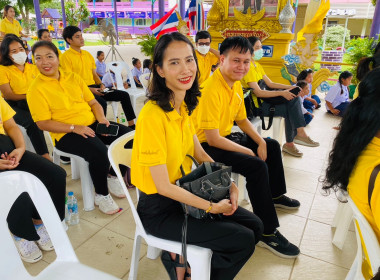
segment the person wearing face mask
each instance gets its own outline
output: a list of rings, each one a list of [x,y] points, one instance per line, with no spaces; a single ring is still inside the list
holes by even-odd
[[[196,35],[195,39],[196,45],[196,54],[198,62],[199,74],[199,84],[201,85],[205,80],[209,78],[211,74],[212,66],[217,64],[219,61],[220,54],[217,50],[210,48],[211,40],[211,34],[207,31],[199,31]]]
[[[275,109],[274,116],[280,116],[285,118],[285,125],[286,143],[282,146],[282,151],[296,157],[302,157],[303,153],[299,151],[294,143],[311,147],[315,147],[319,146],[319,143],[312,140],[306,133],[304,129],[306,123],[302,111],[301,104],[298,97],[290,91],[294,86],[281,84],[272,82],[265,72],[262,66],[257,61],[263,57],[263,51],[260,39],[256,37],[250,37],[248,38],[254,49],[254,54],[252,57],[249,71],[241,81],[243,88],[252,88],[253,92],[252,96],[257,108],[258,106],[257,97],[261,98],[265,98],[281,96],[288,100],[286,103],[275,105]],[[271,104],[265,101],[263,101],[261,109],[262,109],[264,116],[269,116],[270,112]],[[277,89],[274,91],[264,90],[260,88],[259,83],[260,80],[264,80],[267,86],[272,89]]]
[[[2,55],[0,58],[0,90],[4,98],[16,113],[14,119],[18,125],[22,126],[25,128],[28,135],[37,154],[51,160],[43,132],[37,127],[36,123],[32,119],[26,99],[26,94],[28,90],[29,86],[39,73],[39,72],[35,65],[26,63],[27,56],[21,40],[15,34],[7,34],[1,44],[0,51]]]

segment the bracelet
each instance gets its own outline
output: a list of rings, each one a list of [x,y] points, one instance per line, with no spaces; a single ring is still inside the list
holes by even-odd
[[[211,201],[210,200],[210,205],[208,209],[207,208],[206,213],[209,213],[211,210],[213,205]]]

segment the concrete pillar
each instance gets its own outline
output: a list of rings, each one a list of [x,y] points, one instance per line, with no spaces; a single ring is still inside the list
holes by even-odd
[[[165,1],[163,0],[159,0],[159,6],[158,4],[159,14],[159,18],[162,18],[165,14]]]
[[[33,0],[34,7],[36,16],[37,29],[41,29],[43,28],[42,23],[40,9],[39,0]]]

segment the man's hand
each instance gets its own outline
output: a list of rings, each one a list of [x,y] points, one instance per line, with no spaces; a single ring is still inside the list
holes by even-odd
[[[259,158],[263,160],[264,161],[266,161],[267,157],[267,148],[265,140],[263,140],[258,146],[257,153]]]
[[[235,211],[236,211],[238,207],[238,203],[239,191],[236,185],[232,182],[230,189],[230,200],[232,208],[231,211],[224,213],[223,214],[227,216],[233,215]]]
[[[99,96],[104,96],[104,94],[102,92],[101,88],[95,88],[89,87],[90,91],[94,94],[95,94]]]
[[[287,90],[283,91],[281,91],[281,95],[286,99],[290,101],[291,100],[295,98],[296,96],[296,95]]]

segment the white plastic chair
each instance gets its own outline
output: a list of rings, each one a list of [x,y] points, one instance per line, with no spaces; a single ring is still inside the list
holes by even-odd
[[[108,69],[112,70],[115,74],[116,84],[118,90],[127,91],[131,99],[131,102],[134,109],[136,112],[136,101],[140,96],[144,96],[146,92],[142,89],[137,88],[134,80],[133,75],[128,65],[128,64],[123,61],[113,61],[115,62],[110,62],[106,64],[108,68]],[[131,86],[130,88],[126,89],[124,87],[122,75],[124,69],[127,73],[128,78],[130,82]],[[116,66],[112,65],[114,64],[118,65]]]
[[[181,254],[181,243],[158,238],[146,233],[136,209],[120,171],[119,166],[121,164],[130,167],[131,161],[132,149],[125,149],[124,147],[126,143],[133,139],[135,131],[132,131],[120,137],[111,144],[108,151],[108,155],[112,166],[115,171],[125,193],[129,203],[136,225],[136,229],[129,276],[129,280],[134,280],[137,278],[138,264],[140,257],[141,238],[144,238],[149,247],[148,250],[148,257],[153,258],[157,258],[159,254],[160,250],[166,250],[177,254]],[[191,273],[192,279],[203,280],[209,280],[211,269],[211,262],[212,250],[192,245],[187,245],[187,257],[191,267]],[[137,190],[137,192],[137,198],[139,195]]]
[[[344,243],[346,239],[353,216],[352,209],[348,203],[339,202],[331,227],[335,227],[336,229],[332,241],[333,245],[342,250]],[[348,197],[347,192],[339,191],[336,194],[339,201],[346,201]]]
[[[116,280],[117,278],[80,263],[75,253],[67,235],[64,229],[46,188],[39,179],[29,173],[18,171],[7,171],[0,174],[1,190],[2,194],[0,197],[0,235],[1,239],[0,262],[0,279],[5,280],[26,280],[30,279],[41,280],[65,280],[69,279],[74,280],[84,279],[99,280]],[[31,276],[26,270],[18,253],[12,237],[9,231],[6,219],[10,209],[16,199],[23,192],[28,192],[38,211],[45,225],[54,246],[57,257],[56,260],[36,276]]]
[[[142,74],[140,77],[140,81],[143,86],[145,92],[147,91],[150,80],[149,80],[151,73],[144,73],[146,74]]]
[[[18,125],[18,126],[22,133],[24,138],[26,149],[27,150],[31,152],[35,153],[35,150],[28,135],[27,134],[26,129],[20,125]]]
[[[70,158],[71,164],[72,179],[80,179],[81,181],[82,194],[84,207],[84,211],[90,211],[94,210],[95,193],[92,180],[90,175],[88,162],[80,156],[64,152],[56,148],[49,133],[49,138],[53,146],[53,162],[58,165],[60,165],[60,158],[61,156]]]
[[[118,106],[119,102],[117,101],[107,101],[107,105],[111,105],[113,111],[114,117],[115,122],[117,122],[118,112]],[[109,69],[107,65],[106,66],[106,72],[109,72]]]
[[[369,279],[364,277],[362,270],[363,257],[365,257],[369,265],[372,272],[372,276],[377,272],[380,265],[380,246],[376,236],[372,228],[366,219],[359,210],[355,204],[350,197],[347,197],[348,204],[352,211],[355,223],[357,244],[357,254],[355,259],[345,280],[360,280]]]

